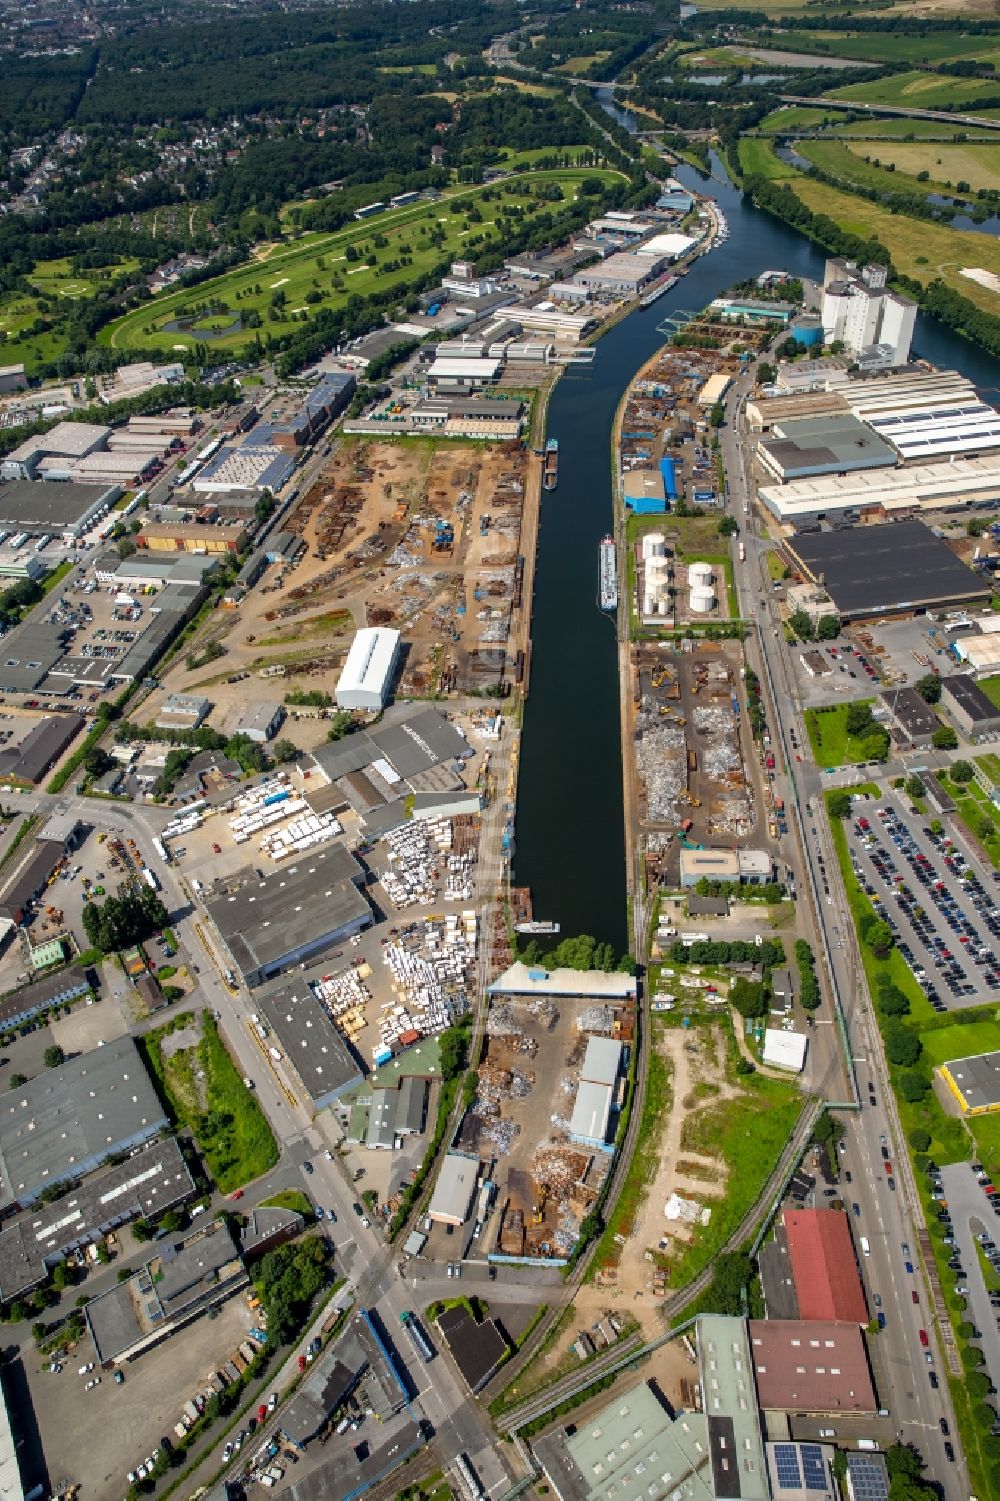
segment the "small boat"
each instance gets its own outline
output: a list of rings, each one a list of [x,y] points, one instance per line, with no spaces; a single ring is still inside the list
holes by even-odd
[[[558,934],[562,928],[558,922],[549,922],[536,920],[515,923],[515,931],[520,934],[529,935],[539,935]]]
[[[553,491],[557,487],[558,479],[558,465],[559,447],[558,440],[551,438],[546,443],[544,456],[543,477],[543,486],[546,491]]]

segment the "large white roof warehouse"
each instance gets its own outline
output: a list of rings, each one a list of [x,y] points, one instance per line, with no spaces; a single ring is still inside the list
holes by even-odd
[[[869,426],[892,445],[905,461],[927,460],[959,453],[976,454],[1000,448],[1000,413],[986,403],[974,400],[970,402],[952,402],[917,411],[897,412],[869,418]]]
[[[864,512],[880,509],[887,514],[926,511],[996,503],[1000,498],[1000,452],[981,457],[916,465],[905,469],[861,471],[843,475],[817,476],[781,485],[760,487],[760,501],[781,521],[830,518],[846,511]]]
[[[394,629],[382,628],[365,628],[357,632],[336,688],[336,700],[339,707],[344,709],[379,710],[383,708],[390,689],[400,647],[400,633]]]

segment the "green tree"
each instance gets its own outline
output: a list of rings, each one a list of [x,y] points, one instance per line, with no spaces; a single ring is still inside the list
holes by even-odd
[[[943,725],[933,733],[931,741],[934,748],[944,750],[956,749],[958,745],[958,737],[956,731],[950,726]]]
[[[887,922],[878,919],[868,929],[865,935],[865,941],[877,958],[884,959],[892,949],[894,941],[893,933]]]
[[[897,1080],[897,1086],[904,1099],[909,1103],[913,1104],[918,1103],[925,1098],[930,1089],[930,1083],[926,1076],[918,1070],[910,1069],[900,1073]]]
[[[890,740],[888,735],[884,730],[876,729],[863,738],[861,747],[864,759],[868,761],[884,762],[888,759]]]
[[[914,685],[915,689],[928,704],[936,704],[941,698],[941,681],[938,675],[934,673],[929,673],[917,680]]]
[[[811,640],[813,636],[813,626],[810,616],[803,609],[798,609],[790,614],[788,621],[789,627],[798,639],[804,641]]]
[[[742,977],[737,977],[733,982],[730,989],[730,1001],[744,1018],[758,1018],[766,1015],[768,1007],[767,993],[762,982],[750,982]]]
[[[931,1134],[921,1127],[912,1129],[908,1138],[910,1144],[916,1152],[921,1153],[927,1151],[931,1143]]]
[[[852,798],[850,792],[845,789],[835,789],[827,795],[827,806],[830,817],[843,820],[851,817],[852,807]]]
[[[44,1049],[43,1056],[43,1062],[46,1068],[56,1068],[65,1062],[65,1053],[61,1046],[55,1044],[51,1044]]]
[[[973,766],[967,760],[961,759],[951,764],[950,771],[951,780],[960,785],[970,783],[974,778],[975,774]]]
[[[821,640],[834,640],[840,635],[840,622],[838,617],[833,615],[824,615],[819,618],[816,628],[817,637]]]
[[[916,799],[922,797],[925,791],[924,784],[921,777],[915,773],[906,778],[905,789],[909,797]]]
[[[713,1278],[706,1295],[706,1304],[716,1313],[739,1317],[744,1311],[744,1298],[753,1276],[753,1265],[749,1257],[740,1253],[723,1253],[715,1258]]]
[[[731,515],[727,514],[721,518],[718,524],[717,530],[719,537],[729,537],[738,533],[739,529],[736,519]]]
[[[919,1036],[905,1023],[892,1019],[886,1025],[884,1035],[886,1056],[892,1064],[907,1069],[917,1062],[922,1052],[922,1047]]]
[[[21,1087],[28,1082],[27,1077],[22,1073],[16,1071],[9,1076],[8,1084],[10,1089],[16,1089]]]
[[[868,732],[873,723],[871,708],[870,704],[865,702],[853,702],[848,705],[845,714],[845,729],[848,734],[855,737],[862,737]]]
[[[92,778],[98,778],[113,768],[116,763],[114,757],[101,747],[95,745],[89,749],[84,759],[84,767],[88,775]]]
[[[285,737],[276,741],[272,749],[274,759],[277,764],[286,764],[297,760],[300,754],[298,747],[290,740]]]
[[[350,712],[342,710],[333,716],[327,735],[328,741],[339,741],[356,728],[353,716]]]

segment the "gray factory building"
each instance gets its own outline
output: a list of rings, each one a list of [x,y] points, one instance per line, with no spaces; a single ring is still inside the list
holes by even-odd
[[[0,1207],[15,1203],[30,1205],[44,1189],[69,1180],[84,1178],[112,1156],[145,1143],[170,1124],[131,1036],[124,1036],[53,1068],[4,1096],[0,1108]]]
[[[315,1111],[323,1109],[346,1091],[362,1084],[362,1073],[340,1032],[306,983],[297,979],[288,983],[280,983],[261,993],[256,1002],[262,1017],[274,1033],[279,1046],[298,1075]]]
[[[206,901],[206,909],[247,985],[253,988],[310,958],[318,958],[345,938],[367,927],[373,921],[370,906],[358,887],[364,878],[361,866],[345,846],[335,845],[325,850],[306,853],[295,866],[221,890]]]

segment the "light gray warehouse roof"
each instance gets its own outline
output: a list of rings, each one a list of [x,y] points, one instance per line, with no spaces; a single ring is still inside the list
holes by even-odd
[[[361,875],[361,866],[344,845],[335,844],[322,851],[308,852],[297,864],[269,875],[263,880],[252,880],[235,890],[209,899],[205,905],[231,953],[245,972],[271,964],[324,931],[331,931],[369,909],[366,901],[353,884]]]
[[[0,689],[10,692],[32,692],[64,653],[61,628],[49,625],[27,622],[8,634],[0,645]]]
[[[431,707],[404,705],[399,711],[387,713],[377,729],[371,732],[356,732],[339,741],[317,747],[313,754],[316,763],[333,781],[352,772],[362,770],[381,757],[387,758],[401,777],[408,778],[443,762],[469,754],[469,744],[457,729],[436,709]]]
[[[115,1152],[149,1139],[169,1123],[131,1036],[124,1036],[44,1072],[17,1090],[12,1090],[0,1101],[0,1193],[3,1201],[30,1202],[44,1187],[87,1174]]]
[[[112,505],[121,493],[118,485],[14,481],[0,484],[0,525],[36,533],[45,532],[61,532],[66,528],[72,528],[91,511],[103,504]]]
[[[829,413],[782,421],[776,424],[773,435],[760,442],[760,458],[774,472],[786,478],[797,478],[809,475],[893,466],[898,458],[891,445],[857,418],[847,413]]]
[[[306,983],[297,979],[289,983],[281,983],[259,993],[256,1002],[315,1105],[362,1081],[362,1072],[338,1029]]]

